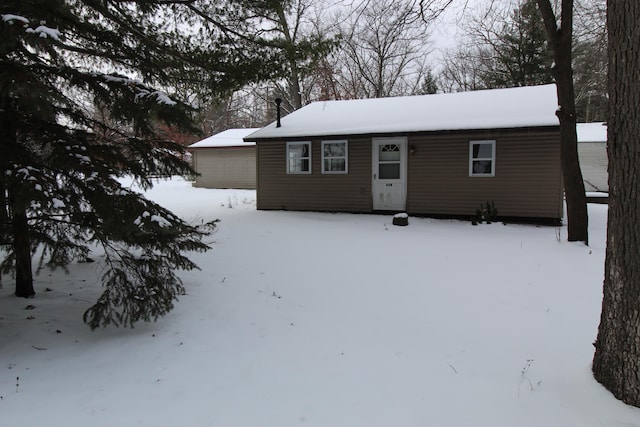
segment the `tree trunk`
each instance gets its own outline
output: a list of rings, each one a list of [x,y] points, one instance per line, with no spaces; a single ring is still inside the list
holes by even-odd
[[[557,114],[560,123],[561,141],[561,166],[563,177],[567,207],[568,241],[582,241],[588,245],[588,218],[585,188],[579,163],[577,147],[575,98],[573,81],[572,56],[573,0],[562,0],[561,24],[558,28],[555,14],[549,0],[537,0],[538,7],[545,23],[545,27],[553,50],[555,66],[553,71],[556,82],[559,107]]]
[[[295,60],[290,60],[291,75],[289,81],[289,94],[292,101],[292,105],[296,110],[302,108],[302,91],[300,85],[300,78],[297,64]]]
[[[34,295],[31,255],[31,246],[27,216],[24,208],[20,208],[21,202],[15,201],[21,192],[8,182],[4,176],[0,185],[2,193],[2,213],[0,217],[3,221],[0,237],[6,237],[12,242],[15,259],[16,285],[15,294],[20,297],[30,297]],[[0,147],[3,154],[13,151],[17,145],[17,132],[12,112],[11,103],[8,97],[2,96],[0,100]],[[0,170],[9,167],[4,164],[0,166]],[[7,236],[11,234],[11,239]]]
[[[560,124],[561,142],[561,162],[567,207],[568,229],[568,241],[582,241],[588,245],[588,215],[585,188],[579,162],[577,145],[575,97],[573,82],[573,74],[571,66],[571,49],[570,40],[558,50],[566,53],[557,55],[556,62],[557,66],[556,81],[558,100],[560,108],[557,112]]]
[[[628,404],[640,407],[640,264],[637,257],[640,252],[640,123],[638,104],[640,97],[640,82],[637,77],[640,60],[640,4],[637,0],[609,0],[607,13],[609,61],[608,91],[609,96],[608,143],[609,203],[603,304],[593,364],[594,377],[618,398]]]
[[[13,218],[14,240],[15,265],[16,275],[16,296],[28,298],[35,295],[35,291],[33,287],[33,279],[31,257],[31,245],[28,232],[29,233],[27,215],[23,212],[14,212]]]
[[[281,29],[286,41],[285,52],[286,57],[289,63],[290,73],[291,73],[288,79],[289,87],[289,95],[291,104],[295,110],[302,108],[302,95],[301,91],[299,70],[297,61],[295,33],[292,34],[285,12],[281,4],[275,7]]]

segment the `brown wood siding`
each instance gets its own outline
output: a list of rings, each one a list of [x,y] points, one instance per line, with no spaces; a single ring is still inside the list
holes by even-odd
[[[321,139],[297,139],[292,141],[312,141],[311,160],[311,174],[287,174],[286,165],[286,141],[262,142],[257,143],[258,175],[257,209],[310,210],[314,211],[371,212],[371,139],[349,139],[348,144],[348,174],[322,174],[321,162]],[[325,140],[340,140],[338,137]]]
[[[202,148],[193,150],[193,161],[194,169],[201,175],[196,177],[194,187],[215,188],[223,188],[256,189],[256,161],[255,146],[250,147],[232,147]]]
[[[540,131],[528,129],[522,132],[505,131],[456,132],[432,133],[408,135],[409,152],[407,162],[407,213],[414,215],[465,216],[474,214],[481,203],[494,202],[500,216],[513,217],[558,219],[562,217],[562,184],[561,180],[559,131],[555,129]],[[371,182],[372,138],[368,137],[349,137],[349,173],[345,175],[322,175],[320,149],[322,138],[300,139],[295,141],[312,141],[312,173],[308,175],[286,174],[286,141],[259,141],[257,145],[258,180],[257,209],[274,209],[361,212],[372,212]],[[469,140],[496,140],[495,177],[469,177]]]
[[[434,137],[411,137],[408,143],[416,148],[416,153],[409,154],[408,169],[408,188],[407,211],[414,214],[449,215],[471,215],[484,203],[493,202],[501,217],[562,218],[562,184],[561,179],[559,133],[543,133],[476,135],[445,135]],[[496,140],[495,177],[469,177],[469,140]]]

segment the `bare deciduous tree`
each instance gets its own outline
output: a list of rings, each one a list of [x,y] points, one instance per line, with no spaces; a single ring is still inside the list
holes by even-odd
[[[568,227],[568,240],[588,243],[588,216],[585,189],[579,162],[577,148],[575,96],[573,78],[572,58],[573,28],[573,0],[562,0],[559,21],[550,0],[536,0],[545,23],[546,31],[554,53],[554,65],[553,70],[556,83],[559,107],[556,113],[559,119],[561,136],[561,161],[567,207]]]
[[[484,69],[483,65],[492,59],[490,53],[486,48],[465,44],[454,49],[447,49],[441,59],[441,68],[439,74],[442,89],[446,92],[467,91],[479,90],[487,88],[483,78]]]
[[[368,98],[415,94],[419,91],[429,68],[426,61],[428,50],[428,39],[427,24],[421,19],[418,2],[403,0],[363,1],[342,18],[342,41],[339,54],[340,70],[337,78],[345,98]]]
[[[577,116],[579,121],[585,122],[606,120],[608,99],[607,92],[607,42],[606,19],[606,0],[577,0],[575,5],[574,42],[574,78]]]

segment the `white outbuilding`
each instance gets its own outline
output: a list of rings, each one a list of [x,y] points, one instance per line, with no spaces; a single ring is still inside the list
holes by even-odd
[[[256,189],[256,154],[255,143],[242,141],[244,137],[256,131],[258,128],[241,128],[239,129],[229,129],[209,137],[193,144],[188,147],[193,156],[192,158],[194,169],[199,173],[194,184],[195,187],[252,189]]]
[[[577,123],[577,134],[579,159],[586,191],[608,193],[608,176],[607,169],[608,165],[607,148],[607,123],[598,122],[594,123]]]

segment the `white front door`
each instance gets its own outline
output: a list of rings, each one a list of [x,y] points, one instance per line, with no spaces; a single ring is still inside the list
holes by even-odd
[[[373,175],[372,189],[373,195],[373,210],[382,210],[401,211],[406,209],[406,173],[407,151],[407,140],[403,137],[394,137],[392,138],[373,138],[373,151],[372,155],[373,163],[372,167]]]

